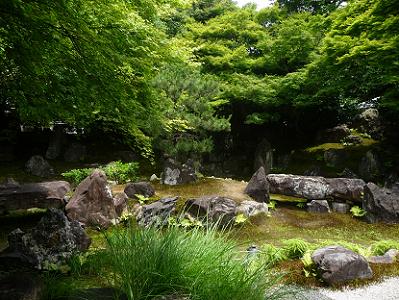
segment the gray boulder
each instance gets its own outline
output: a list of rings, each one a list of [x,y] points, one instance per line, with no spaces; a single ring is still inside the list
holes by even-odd
[[[192,216],[192,217],[200,219],[211,222],[217,222],[221,226],[225,226],[232,225],[235,219],[236,213],[236,205],[235,201],[226,197],[216,196],[206,196],[195,199],[191,199],[187,200],[184,210]]]
[[[182,165],[172,159],[168,159],[165,165],[161,180],[162,183],[168,185],[174,185],[185,184],[193,182],[197,180],[195,169],[190,160],[185,164]]]
[[[372,137],[375,139],[379,139],[382,137],[383,133],[382,123],[378,109],[374,108],[371,107],[366,109],[356,116],[354,120],[354,127],[360,131],[360,132],[367,133]]]
[[[326,181],[328,185],[327,194],[328,196],[333,198],[352,201],[361,203],[364,191],[364,186],[367,184],[361,179],[339,178],[327,178]]]
[[[145,197],[151,197],[155,195],[155,190],[153,186],[150,183],[146,182],[138,182],[134,183],[128,183],[125,188],[124,191],[126,195],[130,198],[134,199],[138,198],[134,195],[138,194],[141,195]]]
[[[163,226],[168,224],[169,217],[173,215],[175,211],[177,201],[179,197],[172,197],[170,198],[164,198],[160,200],[147,205],[136,207],[135,212],[136,219],[139,225],[146,227],[155,226]]]
[[[368,258],[369,263],[380,264],[391,264],[396,262],[397,258],[399,255],[399,251],[395,249],[389,249],[384,255],[380,256],[372,256]]]
[[[328,195],[328,185],[326,179],[322,177],[314,176],[304,176],[285,174],[270,174],[266,176],[269,183],[270,193],[280,194],[292,196],[301,197],[308,199],[321,199],[319,200],[325,199]]]
[[[69,221],[65,215],[61,210],[51,208],[39,222],[37,226],[26,233],[19,229],[12,231],[8,238],[9,247],[0,255],[1,258],[15,257],[24,262],[28,263],[37,269],[44,269],[50,267],[51,264],[60,265],[77,253],[86,250],[90,246],[91,240],[86,234],[82,227],[75,221]]]
[[[76,189],[73,195],[66,206],[66,212],[69,219],[78,221],[83,225],[103,228],[107,228],[117,222],[119,216],[116,209],[117,205],[112,195],[111,190],[108,185],[106,176],[103,171],[96,169],[93,173],[81,182]]]
[[[249,182],[244,192],[252,198],[258,202],[268,202],[270,197],[269,196],[269,183],[266,177],[266,175],[265,171],[263,167],[260,167],[252,177]]]
[[[54,171],[51,165],[43,157],[39,155],[35,155],[30,158],[27,162],[25,166],[27,172],[30,174],[40,177],[50,177],[54,175]]]
[[[254,170],[258,170],[259,168],[263,167],[264,170],[266,174],[270,173],[271,168],[272,170],[273,164],[273,150],[271,145],[266,139],[262,139],[262,140],[258,145],[255,152],[254,166]]]
[[[364,191],[364,195],[363,208],[367,211],[366,218],[371,222],[399,223],[399,190],[395,189],[381,188],[373,183],[368,183],[365,187]]]
[[[363,188],[365,184],[363,180],[346,178],[327,178],[316,176],[305,176],[285,174],[268,174],[267,178],[270,188],[270,193],[280,194],[304,198],[312,200],[321,200],[329,198],[334,198],[360,202],[362,199]]]
[[[268,207],[266,203],[262,203],[255,201],[247,201],[247,200],[242,202],[237,206],[236,210],[236,214],[242,214],[247,217],[251,217],[256,216],[262,214],[266,214],[268,211]]]
[[[327,200],[313,200],[309,203],[307,203],[307,211],[313,213],[330,213],[330,208]]]
[[[366,259],[362,256],[350,250],[340,246],[329,246],[316,250],[311,257],[319,272],[323,280],[327,283],[331,285],[338,283],[341,283],[357,279],[366,279],[372,277],[372,271]]]
[[[71,190],[70,184],[65,181],[49,181],[51,182],[46,182],[23,184],[19,184],[15,182],[10,182],[0,185],[0,210],[7,212],[13,210],[35,208],[62,208],[66,205],[64,199],[66,194]]]
[[[349,212],[350,208],[349,204],[346,203],[334,202],[332,204],[332,211],[337,213],[341,213],[345,214]]]
[[[82,161],[85,159],[86,155],[86,146],[83,145],[78,143],[72,143],[67,149],[64,154],[64,160],[68,162],[77,162]]]

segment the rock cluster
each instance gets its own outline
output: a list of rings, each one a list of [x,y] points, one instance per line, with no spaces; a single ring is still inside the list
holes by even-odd
[[[0,256],[2,258],[16,258],[31,265],[37,269],[42,269],[47,268],[53,264],[58,265],[63,263],[77,252],[86,250],[90,246],[91,240],[77,221],[69,221],[63,212],[58,209],[51,208],[39,222],[37,226],[26,233],[19,229],[12,231],[8,238],[9,246]]]
[[[161,183],[168,185],[173,185],[186,184],[192,182],[196,182],[197,178],[194,166],[192,161],[188,160],[185,164],[181,164],[177,162],[172,159],[168,159],[165,164],[164,170],[162,174]]]

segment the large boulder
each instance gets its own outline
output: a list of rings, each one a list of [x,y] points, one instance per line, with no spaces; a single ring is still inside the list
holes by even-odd
[[[352,201],[361,203],[364,191],[364,187],[366,184],[362,179],[340,178],[327,178],[326,181],[328,185],[327,195],[334,198],[339,199]]]
[[[136,219],[139,225],[147,227],[154,226],[163,226],[168,224],[168,218],[174,214],[178,197],[172,197],[170,198],[164,198],[158,201],[152,203],[148,205],[144,205],[137,208],[135,213],[136,215]]]
[[[30,158],[27,162],[25,166],[27,172],[30,174],[40,177],[50,177],[54,175],[54,171],[51,165],[43,157],[39,155],[35,155]]]
[[[363,208],[367,211],[366,218],[371,222],[378,222],[380,221],[388,223],[399,223],[399,190],[397,189],[380,188],[375,183],[369,183],[365,186],[364,193]]]
[[[155,190],[153,186],[150,183],[146,182],[138,182],[134,183],[128,183],[125,188],[124,191],[126,195],[130,198],[134,199],[138,198],[136,196],[137,194],[141,195],[145,197],[151,197],[155,195]]]
[[[252,198],[258,202],[268,202],[269,200],[269,183],[266,177],[266,175],[265,171],[263,167],[260,167],[252,177],[249,182],[244,192],[250,196]]]
[[[11,210],[35,208],[61,208],[65,206],[64,197],[71,189],[70,184],[65,181],[49,181],[51,182],[46,182],[23,184],[19,184],[15,182],[9,182],[0,186],[0,211],[6,212]]]
[[[270,193],[287,195],[291,196],[302,197],[307,199],[318,200],[326,199],[328,190],[328,185],[326,179],[322,177],[314,176],[304,176],[285,174],[268,174],[267,178],[270,188]]]
[[[103,228],[107,228],[111,225],[116,223],[119,216],[116,208],[117,204],[113,197],[107,182],[107,177],[103,171],[96,169],[93,173],[81,182],[76,189],[73,195],[66,206],[66,210],[68,218],[78,221],[83,225]]]
[[[165,164],[164,170],[162,174],[161,183],[168,185],[173,185],[186,184],[191,182],[195,182],[197,179],[195,169],[193,165],[190,160],[185,164],[181,164],[177,162],[172,159],[168,159]]]
[[[192,217],[200,219],[211,222],[217,222],[221,226],[225,226],[232,225],[235,219],[237,206],[234,200],[230,199],[226,197],[216,196],[206,196],[198,198],[187,200],[185,205],[184,210],[192,216]]]
[[[372,271],[366,259],[362,256],[350,250],[340,246],[329,246],[316,250],[311,257],[313,262],[316,266],[323,280],[331,285],[333,284],[347,282],[356,279],[366,279],[372,277]]]
[[[271,170],[273,166],[273,149],[271,145],[266,139],[262,139],[262,140],[258,145],[255,151],[254,168],[254,170],[257,170],[262,167],[267,175]]]
[[[327,178],[316,176],[304,176],[285,174],[268,174],[267,178],[270,188],[270,193],[280,194],[298,197],[301,197],[312,200],[321,200],[325,199],[332,198],[361,202],[362,200],[363,189],[366,182],[360,179],[340,178]]]
[[[354,122],[353,123],[354,127],[360,131],[360,132],[367,133],[372,137],[375,139],[379,139],[382,137],[383,131],[382,124],[380,116],[378,109],[371,107],[369,107],[361,112],[361,113],[354,118]]]
[[[78,252],[86,250],[90,246],[91,240],[77,221],[69,221],[62,210],[52,208],[48,210],[45,216],[39,221],[38,225],[26,233],[19,229],[12,231],[8,238],[9,247],[5,251],[1,253],[0,258],[5,259],[9,257],[17,258],[23,262],[28,263],[37,269],[43,269],[51,267],[53,264],[58,265],[62,264]]]
[[[247,217],[253,217],[259,215],[268,213],[268,207],[266,203],[260,203],[256,201],[247,201],[247,200],[242,202],[237,206],[236,210],[236,214],[242,214]]]

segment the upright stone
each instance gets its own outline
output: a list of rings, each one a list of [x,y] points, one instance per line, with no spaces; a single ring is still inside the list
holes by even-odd
[[[259,202],[268,202],[270,198],[269,195],[269,183],[267,179],[265,171],[263,167],[260,167],[255,173],[250,180],[244,192],[247,194],[256,201]]]
[[[40,177],[49,177],[53,175],[54,175],[54,171],[50,164],[43,157],[39,155],[35,155],[30,158],[27,162],[25,166],[26,167],[26,171],[31,174]]]
[[[93,173],[81,182],[76,189],[72,197],[66,206],[67,215],[71,220],[75,220],[86,226],[91,226],[103,228],[106,228],[115,223],[119,217],[116,210],[117,204],[113,198],[111,191],[107,183],[107,178],[103,171],[98,170],[94,170]]]
[[[271,145],[266,139],[262,139],[262,140],[257,147],[255,153],[254,166],[254,170],[258,170],[261,167],[263,167],[266,174],[269,174],[273,166],[273,150]]]

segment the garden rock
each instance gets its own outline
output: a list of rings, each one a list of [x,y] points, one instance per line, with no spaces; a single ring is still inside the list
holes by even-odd
[[[328,185],[327,194],[328,196],[333,198],[352,201],[361,203],[364,191],[364,186],[367,184],[361,179],[339,178],[327,178],[326,181]]]
[[[136,219],[139,225],[146,227],[155,226],[163,226],[168,224],[169,217],[173,215],[175,211],[177,201],[179,197],[171,197],[169,198],[164,198],[158,201],[152,203],[148,205],[139,206],[135,208],[135,213]]]
[[[71,189],[70,184],[65,181],[55,181],[24,184],[20,184],[11,181],[5,183],[0,186],[0,210],[5,211],[34,208],[63,208],[65,204],[64,200],[65,196]]]
[[[353,172],[353,171],[348,168],[344,168],[344,170],[339,174],[338,175],[344,178],[355,179],[359,178],[358,177],[358,175]]]
[[[326,179],[322,177],[312,176],[304,176],[284,174],[268,174],[267,178],[270,188],[270,193],[280,194],[292,196],[301,197],[308,199],[326,199],[328,190],[328,187]]]
[[[260,167],[252,177],[249,182],[244,192],[250,196],[252,198],[258,202],[268,202],[269,200],[269,183],[266,177],[266,175],[265,171],[263,167]]]
[[[153,182],[161,180],[159,179],[161,178],[157,178],[159,177],[155,174],[152,174],[150,178],[150,182]]]
[[[248,218],[262,214],[267,214],[268,210],[268,207],[266,203],[260,203],[256,201],[246,201],[248,200],[241,202],[237,208],[236,209],[236,214],[242,214]]]
[[[196,182],[197,178],[194,166],[189,162],[182,165],[172,159],[168,159],[165,165],[164,172],[163,170],[161,182],[167,185],[173,185],[186,184],[192,182]]]
[[[188,213],[195,218],[201,219],[207,221],[213,222],[217,222],[221,226],[232,225],[235,219],[236,211],[236,205],[235,201],[226,197],[216,196],[205,196],[199,198],[187,200],[184,210]]]
[[[380,162],[379,162],[377,157],[372,151],[368,151],[365,155],[361,160],[359,166],[359,170],[358,170],[360,177],[367,181],[371,180],[376,177],[380,176]]]
[[[118,216],[121,216],[123,212],[124,212],[127,210],[128,200],[128,196],[123,192],[115,195],[114,196],[114,200],[115,210]]]
[[[263,139],[258,145],[255,152],[254,166],[254,170],[258,170],[259,168],[263,167],[265,173],[268,174],[272,168],[273,166],[273,150],[271,144],[265,139]]]
[[[111,225],[116,223],[119,216],[116,208],[117,206],[111,192],[111,190],[108,185],[106,176],[103,171],[96,169],[93,173],[81,182],[76,189],[73,195],[66,206],[66,210],[68,218],[78,221],[83,225],[103,228],[107,228]]]
[[[350,208],[349,204],[345,203],[333,202],[332,205],[332,210],[333,212],[345,214],[349,212]]]
[[[345,138],[350,135],[351,135],[351,132],[347,125],[343,124],[344,125],[339,125],[333,128],[328,129],[321,132],[319,132],[317,139],[320,142],[324,142],[339,143]]]
[[[78,143],[72,143],[67,149],[64,154],[64,160],[68,162],[77,162],[82,161],[85,159],[86,153],[86,146],[83,145]]]
[[[312,200],[322,200],[330,197],[347,200],[360,202],[362,199],[362,195],[365,183],[363,180],[346,178],[327,178],[316,176],[305,176],[285,174],[268,174],[267,178],[270,188],[270,193],[280,194],[304,198]]]
[[[363,141],[361,137],[356,135],[350,135],[346,137],[343,140],[344,143],[355,145],[360,144],[362,144]]]
[[[364,192],[364,196],[363,209],[367,211],[366,218],[371,222],[378,222],[395,223],[399,223],[399,190],[395,189],[381,188],[373,183],[368,183],[365,187]]]
[[[380,115],[378,109],[374,108],[368,108],[355,117],[354,123],[354,127],[358,129],[360,131],[364,133],[368,133],[371,136],[376,139],[380,139],[382,136],[383,130],[381,124],[381,120]]]
[[[309,203],[307,203],[307,211],[313,213],[330,213],[330,208],[327,200],[313,200]]]
[[[51,208],[39,222],[37,226],[26,233],[19,229],[12,231],[8,238],[9,247],[0,255],[3,257],[16,257],[22,261],[30,264],[37,269],[44,269],[49,267],[53,264],[60,265],[77,253],[86,250],[90,246],[91,240],[86,234],[82,227],[75,221],[69,221],[62,210]]]
[[[372,271],[366,259],[362,256],[350,250],[340,246],[329,246],[316,250],[311,257],[321,275],[322,279],[330,285],[350,281],[356,279],[364,279],[372,277]]]
[[[372,256],[368,258],[368,260],[370,263],[379,264],[391,264],[396,262],[397,258],[399,255],[399,251],[395,249],[389,249],[384,255],[380,256]]]
[[[124,191],[126,195],[130,198],[135,199],[137,199],[136,194],[141,195],[145,197],[151,197],[155,195],[155,190],[153,186],[150,183],[146,182],[138,182],[136,183],[128,183],[125,188]]]
[[[25,166],[28,173],[39,177],[49,177],[53,175],[54,175],[54,171],[50,164],[41,156],[39,155],[35,155],[30,158],[27,162]]]

